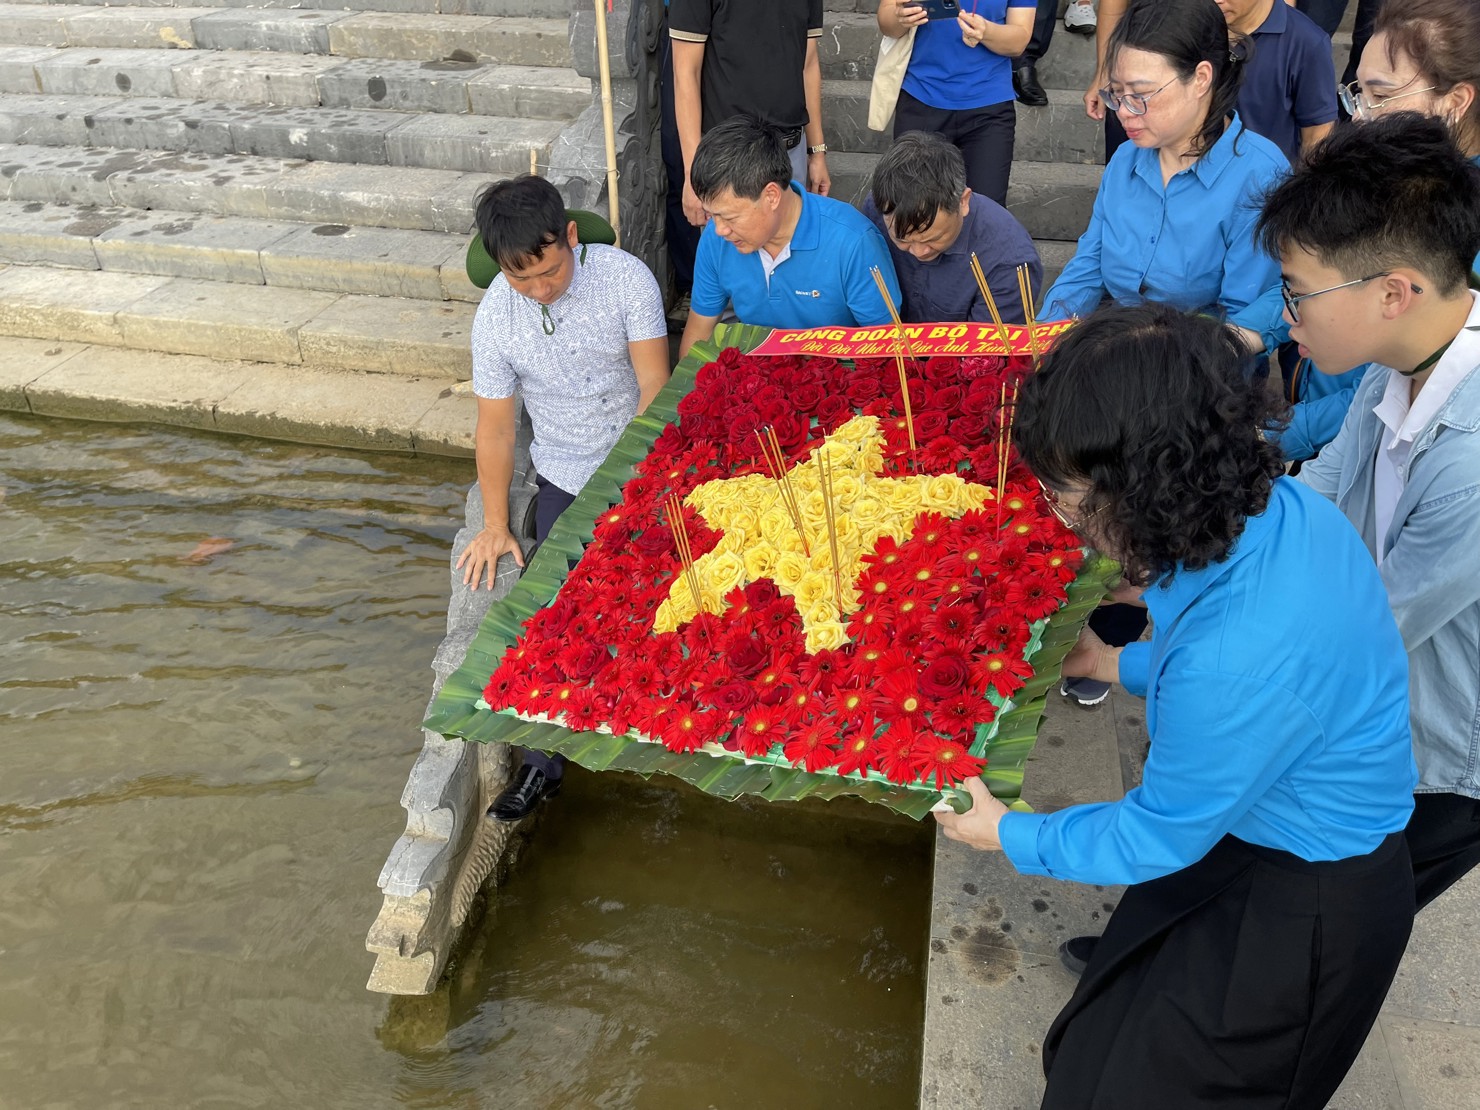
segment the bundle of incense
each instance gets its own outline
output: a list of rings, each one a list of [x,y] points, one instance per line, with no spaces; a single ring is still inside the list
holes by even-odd
[[[896,338],[896,359],[907,429],[909,446],[912,458],[917,448],[905,362],[904,349],[907,340],[904,333],[902,322],[879,268],[875,265],[871,272],[893,322]],[[910,357],[914,357],[913,350]]]
[[[816,459],[819,478],[819,486],[822,494],[824,515],[828,535],[838,619],[842,620],[844,605],[843,590],[841,578],[836,520],[836,508],[833,497],[833,476],[831,463],[826,457],[826,444],[817,450]]]
[[[782,502],[801,540],[806,557],[810,559],[811,552],[795,490],[790,479],[790,473],[773,427],[768,425],[764,429],[764,436],[760,429],[755,433],[760,444],[765,461],[772,478],[778,482]]]
[[[996,490],[997,512],[997,525],[1000,531],[1001,523],[1002,505],[1005,495],[1006,481],[1010,466],[1012,426],[1018,394],[1018,383],[1014,383],[1011,401],[1009,406],[1005,381],[1002,386],[997,449],[997,483]]]
[[[1040,355],[1036,334],[1036,321],[1031,278],[1028,265],[1024,263],[1017,268],[1017,274],[1027,326],[1032,360],[1034,368],[1038,366]]]
[[[666,502],[669,526],[674,538],[675,547],[679,555],[683,571],[694,601],[696,614],[703,612],[699,583],[682,509],[681,499],[675,494],[670,494]]]
[[[972,271],[988,309],[1006,356],[1012,354],[1007,332],[994,297],[975,252],[971,252],[970,257]]]

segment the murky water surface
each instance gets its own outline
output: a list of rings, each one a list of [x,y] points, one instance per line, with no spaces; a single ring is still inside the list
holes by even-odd
[[[0,1108],[166,1108],[905,1107],[915,1104],[928,904],[929,832],[860,804],[796,807],[724,803],[675,785],[577,771],[442,990],[426,999],[394,1000],[367,992],[364,936],[381,903],[375,876],[405,820],[397,799],[420,742],[417,728],[445,618],[448,552],[471,464],[354,454],[154,429],[0,418],[0,1047]]]

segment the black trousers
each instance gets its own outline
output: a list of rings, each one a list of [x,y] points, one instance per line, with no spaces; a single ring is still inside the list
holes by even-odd
[[[1394,832],[1370,855],[1318,864],[1226,836],[1201,860],[1181,871],[1128,888],[1073,996],[1044,1038],[1045,1110],[1201,1110],[1323,1110],[1362,1047],[1390,987],[1411,931],[1413,878],[1403,834]]]
[[[696,251],[703,228],[690,224],[682,209],[682,194],[685,181],[682,150],[677,131],[673,80],[671,41],[665,25],[661,38],[660,88],[661,96],[661,149],[667,175],[665,222],[666,239],[675,279],[680,295],[691,290]]]
[[[967,185],[974,192],[1006,205],[1015,136],[1016,112],[1013,101],[972,109],[939,109],[929,106],[902,90],[897,102],[893,135],[896,139],[907,131],[935,132],[960,149],[966,164]]]
[[[1480,800],[1450,793],[1423,793],[1415,795],[1415,808],[1406,832],[1414,873],[1417,910],[1421,910],[1480,863]]]
[[[1058,19],[1059,0],[1037,0],[1037,4],[1031,37],[1022,55],[1013,60],[1014,69],[1035,64],[1044,57],[1051,43]]]

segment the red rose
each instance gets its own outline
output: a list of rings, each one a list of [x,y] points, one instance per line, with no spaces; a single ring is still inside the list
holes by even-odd
[[[722,349],[714,365],[727,369],[737,367],[743,360],[743,356],[737,348],[727,348]]]
[[[915,411],[913,416],[916,444],[927,442],[948,434],[950,423],[948,416],[944,413],[939,411]]]
[[[731,715],[743,712],[755,704],[756,694],[750,685],[742,682],[730,682],[715,690],[709,697],[711,704],[719,711]]]
[[[766,665],[770,654],[763,642],[755,637],[747,637],[729,645],[726,657],[730,667],[735,673],[745,677],[751,677],[758,673]]]
[[[857,372],[844,379],[844,392],[851,406],[855,408],[861,408],[871,401],[880,397],[882,391],[877,374]]]
[[[808,413],[813,413],[823,397],[823,393],[820,386],[813,384],[806,384],[795,387],[791,392],[791,401],[797,410]]]
[[[732,445],[745,450],[757,447],[756,435],[764,422],[756,409],[748,405],[741,405],[732,409],[729,415],[729,425],[727,431],[728,442]]]
[[[578,649],[562,654],[561,662],[570,677],[580,682],[587,682],[597,674],[612,658],[605,644],[593,643],[582,644]]]
[[[923,369],[924,376],[932,382],[940,384],[957,381],[960,376],[960,360],[956,358],[940,356],[931,358],[925,362]]]
[[[919,675],[918,684],[920,692],[927,697],[937,701],[954,697],[964,689],[970,677],[969,665],[958,655],[942,654],[926,665]]]
[[[635,537],[631,542],[634,549],[650,559],[664,556],[673,553],[673,540],[671,531],[665,524],[653,524]]]
[[[771,423],[779,444],[784,450],[799,447],[806,439],[810,430],[809,422],[791,412],[778,413]]]
[[[950,385],[928,391],[926,408],[936,409],[953,416],[961,406],[964,394],[960,387],[955,385]]]
[[[816,414],[819,425],[830,431],[840,426],[852,415],[852,407],[846,397],[836,394],[831,394],[822,398],[817,407]]]

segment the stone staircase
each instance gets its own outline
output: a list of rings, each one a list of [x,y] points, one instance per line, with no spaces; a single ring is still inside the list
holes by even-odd
[[[76,341],[121,348],[347,371],[368,371],[459,379],[469,375],[468,330],[479,295],[462,272],[475,192],[490,179],[549,165],[561,133],[594,104],[592,81],[572,70],[569,0],[441,0],[368,0],[359,11],[216,6],[96,6],[85,3],[0,3],[0,335]]]

